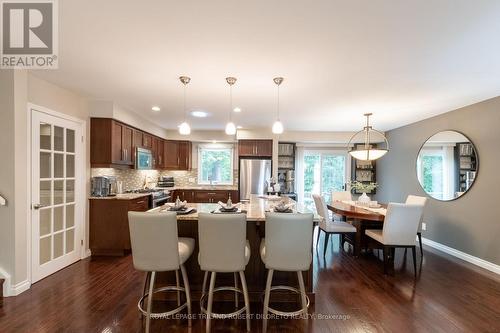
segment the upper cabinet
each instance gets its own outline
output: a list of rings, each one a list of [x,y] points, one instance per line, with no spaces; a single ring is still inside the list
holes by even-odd
[[[133,129],[126,125],[111,119],[95,118],[91,118],[91,163],[93,167],[107,167],[130,168],[134,165],[133,138]]]
[[[272,152],[273,140],[238,140],[238,152],[240,157],[272,157]]]
[[[137,147],[147,148],[151,150],[153,157],[153,169],[184,170],[191,170],[191,164],[192,144],[188,141],[165,140],[115,120],[107,118],[91,118],[91,167],[131,168],[135,168],[136,150]]]
[[[164,160],[163,167],[164,169],[173,170],[191,170],[191,164],[192,146],[191,142],[187,141],[165,140],[163,143]]]
[[[191,170],[192,164],[191,159],[192,161],[192,143],[189,141],[179,141],[179,170]]]

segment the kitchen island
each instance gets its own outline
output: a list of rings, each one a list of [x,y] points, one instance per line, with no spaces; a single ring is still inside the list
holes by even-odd
[[[249,202],[240,203],[240,208],[247,213],[247,236],[251,249],[251,256],[245,272],[250,297],[250,301],[260,301],[264,291],[267,271],[260,257],[259,248],[261,239],[265,237],[265,212],[277,202],[260,198],[256,196],[252,196]],[[201,289],[203,274],[198,263],[198,213],[203,212],[209,213],[219,208],[219,204],[209,203],[188,203],[187,206],[197,209],[195,213],[177,216],[179,237],[190,237],[196,240],[195,250],[190,258],[185,264],[187,270],[191,288],[193,301],[201,297]],[[296,274],[292,272],[275,272],[273,279],[273,285],[285,285],[294,286],[298,285]],[[312,263],[310,269],[303,273],[306,290],[311,302],[314,302],[313,281],[313,271]],[[158,287],[162,284],[175,284],[175,275],[171,273],[161,273],[158,277]],[[232,273],[218,275],[218,284],[230,286],[234,284]],[[288,203],[294,203],[293,210],[300,213],[310,213],[311,211],[286,196],[283,200]],[[297,301],[298,297],[294,295],[283,294],[275,301]],[[160,212],[169,210],[167,206],[162,206],[148,211],[151,212]],[[230,293],[216,296],[229,300],[233,300],[234,295]],[[316,214],[314,218],[318,222]]]

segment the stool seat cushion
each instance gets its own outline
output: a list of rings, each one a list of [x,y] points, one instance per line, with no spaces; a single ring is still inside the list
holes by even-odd
[[[370,230],[365,230],[365,234],[371,238],[377,241],[382,244],[384,244],[383,239],[383,230],[379,230],[369,229]]]
[[[319,223],[319,227],[324,231],[330,233],[354,233],[356,232],[356,228],[350,224],[342,221],[326,221],[325,219],[321,219]]]
[[[180,264],[184,264],[188,259],[191,255],[193,253],[195,245],[195,241],[193,238],[179,237],[178,240],[178,248]]]

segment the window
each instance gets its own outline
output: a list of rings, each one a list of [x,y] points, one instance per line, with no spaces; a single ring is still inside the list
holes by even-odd
[[[310,150],[304,152],[302,163],[303,169],[303,180],[298,180],[303,182],[303,196],[299,192],[299,196],[306,207],[314,209],[314,203],[312,198],[312,194],[320,194],[328,203],[331,199],[331,195],[332,191],[342,191],[345,187],[348,170],[347,166],[348,162],[347,154],[329,150],[318,150],[314,151]]]
[[[208,184],[233,185],[233,147],[214,147],[208,146],[206,147],[200,146],[198,150],[198,184]]]

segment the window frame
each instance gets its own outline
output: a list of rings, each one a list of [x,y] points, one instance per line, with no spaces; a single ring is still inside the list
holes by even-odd
[[[202,169],[202,160],[201,156],[203,151],[221,151],[230,150],[230,180],[226,182],[212,182],[212,185],[230,185],[230,186],[234,185],[234,145],[210,144],[212,145],[198,145],[198,164],[197,185],[210,185],[210,181],[202,180],[201,178],[203,174]]]

